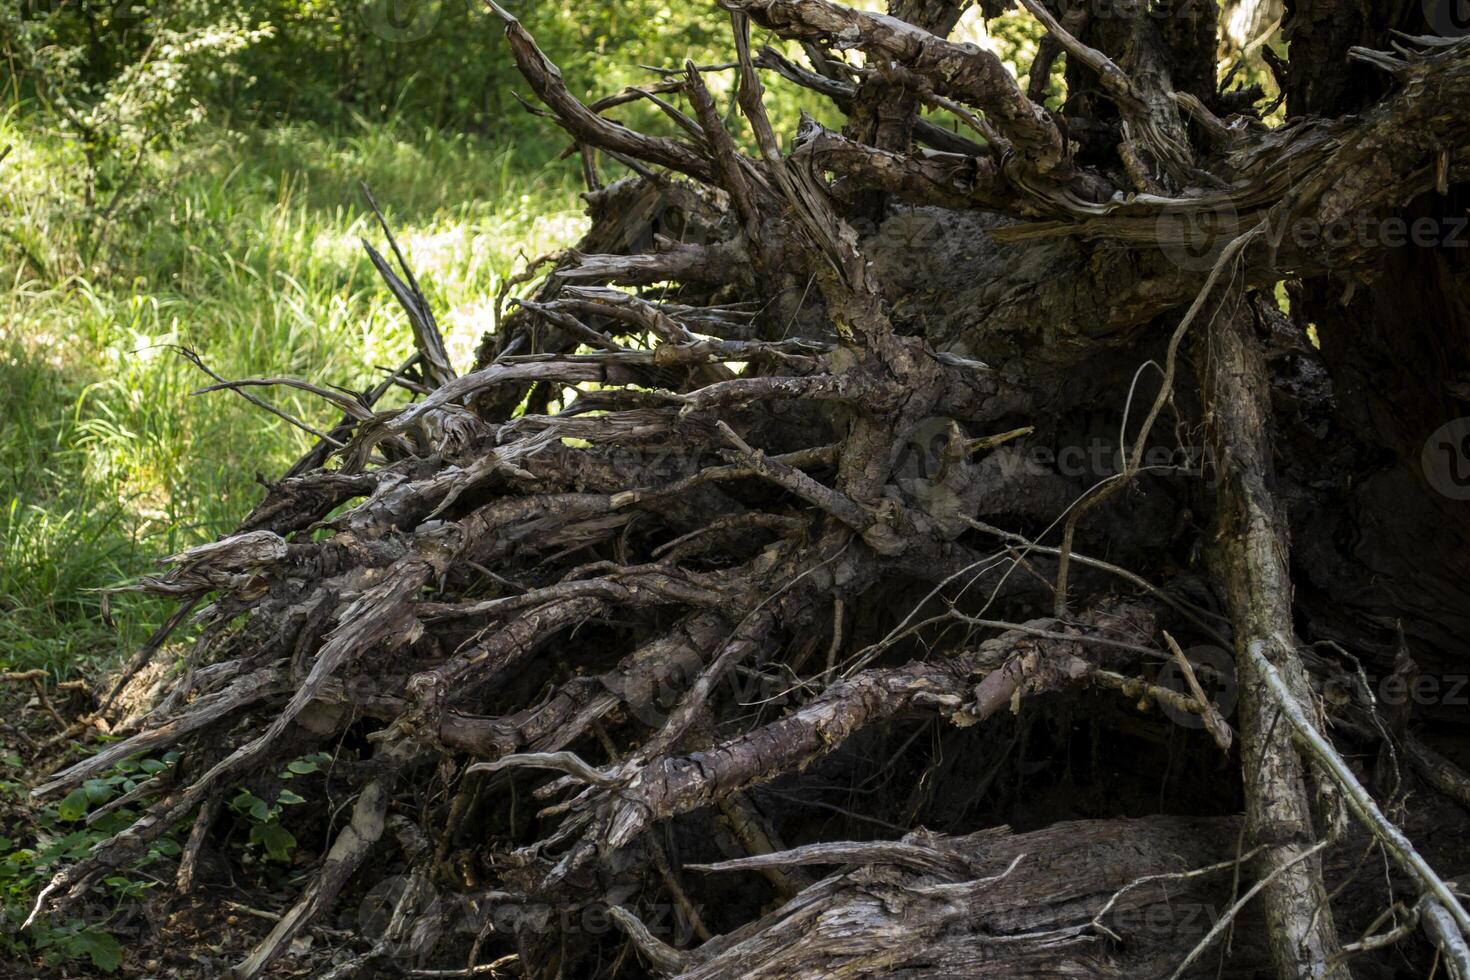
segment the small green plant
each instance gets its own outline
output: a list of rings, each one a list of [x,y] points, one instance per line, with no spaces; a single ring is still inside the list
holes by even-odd
[[[157,758],[140,757],[122,760],[109,773],[87,781],[54,805],[30,806],[23,785],[9,778],[0,779],[0,802],[3,806],[5,836],[0,836],[0,900],[4,910],[0,950],[12,957],[38,956],[50,968],[70,961],[89,960],[94,968],[111,973],[121,967],[123,948],[109,927],[128,907],[140,901],[157,882],[138,876],[147,866],[178,855],[182,847],[171,833],[153,842],[144,855],[117,874],[106,877],[80,914],[64,918],[40,918],[24,931],[20,928],[40,892],[58,864],[73,862],[85,856],[96,843],[130,824],[139,814],[130,804],[102,810],[103,806],[144,787],[135,802],[147,802],[146,781],[163,772],[178,759],[176,752]],[[18,755],[0,756],[0,768],[7,778],[23,767]]]
[[[282,778],[289,779],[312,774],[319,771],[321,767],[331,761],[331,756],[324,752],[318,752],[290,762],[281,774]]]
[[[248,847],[259,847],[268,860],[289,863],[297,843],[295,837],[281,825],[280,818],[283,812],[283,807],[304,802],[303,798],[288,789],[281,790],[274,804],[269,804],[246,789],[241,789],[239,793],[230,803],[230,808],[248,820],[250,824]]]
[[[288,787],[279,790],[273,803],[269,803],[243,787],[229,804],[230,808],[250,823],[247,849],[258,849],[268,860],[289,864],[297,844],[295,837],[282,825],[281,820],[285,807],[305,803],[305,798]],[[316,773],[331,757],[325,753],[317,753],[291,762],[278,775],[283,781]]]
[[[110,973],[115,971],[122,963],[122,947],[118,940],[102,926],[85,922],[74,917],[58,928],[39,923],[32,927],[37,934],[34,944],[48,965],[56,965],[64,961],[88,958],[95,968]]]

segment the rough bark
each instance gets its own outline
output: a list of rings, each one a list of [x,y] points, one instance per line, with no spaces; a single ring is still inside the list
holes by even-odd
[[[1411,466],[1427,419],[1463,393],[1444,365],[1407,382],[1439,350],[1461,357],[1466,275],[1447,255],[1407,307],[1456,314],[1416,323],[1402,359],[1384,360],[1403,286],[1374,274],[1410,262],[1383,239],[1307,240],[1289,230],[1459,201],[1470,155],[1470,41],[1404,41],[1394,54],[1347,46],[1373,37],[1346,6],[1288,6],[1289,16],[1332,21],[1328,35],[1293,35],[1287,125],[1267,126],[1260,93],[1218,91],[1218,21],[1094,15],[1032,0],[1022,5],[1049,33],[1034,72],[1065,52],[1070,96],[1052,112],[991,53],[947,39],[964,4],[897,0],[886,17],[823,0],[719,0],[731,17],[733,66],[675,70],[645,93],[663,101],[675,135],[640,134],[612,118],[629,95],[582,105],[516,19],[500,7],[511,57],[584,156],[591,229],[575,249],[538,260],[497,299],[497,324],[465,371],[455,369],[406,255],[374,261],[403,308],[419,351],[398,378],[414,397],[398,410],[303,379],[214,379],[237,392],[290,384],[329,400],[339,423],[225,539],[187,552],[137,587],[194,611],[201,633],[166,701],[111,747],[42,781],[37,795],[61,795],[129,753],[182,749],[176,775],[131,826],[56,875],[36,911],[63,909],[173,825],[195,820],[181,878],[199,890],[223,795],[318,747],[332,751],[359,801],[307,885],[237,975],[256,976],[334,903],[401,873],[411,881],[388,929],[332,975],[366,975],[408,961],[450,971],[510,956],[525,975],[856,976],[1384,976],[1464,951],[1453,904],[1419,899],[1424,882],[1465,867],[1464,776],[1445,706],[1376,697],[1374,677],[1440,677],[1467,663],[1461,510],[1453,511]],[[764,111],[762,72],[792,81],[847,112],[846,126],[778,134]],[[1428,876],[1360,874],[1367,837],[1421,853]],[[1316,784],[1297,748],[1336,754],[1330,736],[1374,752],[1372,780],[1336,757]],[[1319,300],[1349,277],[1376,298],[1350,330]],[[430,892],[468,895],[472,929],[446,928]],[[1381,806],[1339,807],[1326,785],[1377,788]],[[706,74],[733,70],[738,114],[724,113]],[[807,52],[751,51],[752,22]],[[923,117],[937,109],[965,121],[964,138]],[[129,665],[155,657],[182,612]],[[1277,690],[1247,653],[1268,649]],[[1295,299],[1288,316],[1271,299],[1281,281]],[[1203,903],[1229,917],[1183,919]],[[608,929],[573,927],[595,909]],[[403,847],[379,840],[395,820]]]
[[[1269,484],[1273,473],[1268,375],[1256,331],[1257,318],[1251,302],[1239,302],[1234,309],[1221,310],[1195,352],[1217,485],[1216,521],[1212,530],[1215,573],[1224,586],[1233,629],[1240,698],[1241,751],[1246,794],[1246,819],[1249,842],[1262,847],[1257,858],[1262,874],[1286,867],[1261,895],[1278,975],[1348,977],[1347,969],[1331,964],[1340,948],[1332,918],[1319,912],[1329,905],[1317,858],[1305,856],[1316,840],[1304,763],[1292,746],[1290,725],[1285,724],[1247,648],[1263,642],[1296,701],[1309,704],[1311,695],[1292,623],[1288,539],[1285,517]]]

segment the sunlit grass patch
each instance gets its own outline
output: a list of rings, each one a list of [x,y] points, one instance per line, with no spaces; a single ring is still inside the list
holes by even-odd
[[[54,668],[105,664],[130,651],[168,610],[118,597],[105,617],[101,591],[150,570],[154,558],[227,533],[260,497],[256,473],[273,479],[313,444],[311,436],[225,392],[192,396],[208,380],[169,347],[188,346],[224,377],[287,375],[361,389],[411,353],[407,322],[363,254],[361,237],[383,246],[358,184],[370,185],[444,325],[450,350],[464,370],[482,332],[491,326],[494,292],[523,259],[572,243],[582,228],[575,169],[471,138],[377,126],[340,134],[294,123],[245,133],[216,130],[152,165],[150,191],[126,222],[105,230],[84,225],[66,176],[72,150],[13,113],[0,119],[0,144],[15,146],[0,172],[0,276],[10,287],[0,299],[0,666]],[[290,415],[321,429],[335,423],[337,412],[305,392],[273,388],[262,395]],[[99,242],[90,267],[81,260],[88,242]]]

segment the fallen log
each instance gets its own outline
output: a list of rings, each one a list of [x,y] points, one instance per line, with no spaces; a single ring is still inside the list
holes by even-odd
[[[1442,473],[1410,457],[1400,426],[1367,425],[1337,380],[1360,380],[1366,355],[1275,299],[1276,283],[1370,282],[1391,241],[1302,237],[1293,228],[1359,221],[1459,187],[1470,163],[1470,40],[1414,38],[1389,53],[1346,45],[1335,57],[1384,76],[1349,112],[1313,106],[1271,125],[1255,97],[1215,86],[1214,46],[1173,23],[1087,16],[1043,2],[1022,4],[1047,35],[1033,70],[1067,69],[1023,87],[993,53],[948,39],[965,4],[895,0],[887,17],[821,0],[719,0],[731,19],[733,63],[672,69],[649,91],[584,106],[517,19],[493,2],[518,67],[584,156],[591,228],[577,247],[538,260],[506,286],[473,365],[451,364],[430,304],[389,233],[396,269],[372,252],[419,351],[391,383],[412,395],[400,408],[303,378],[214,378],[211,387],[265,402],[278,385],[320,396],[338,421],[229,536],[183,553],[136,587],[180,608],[133,661],[140,669],[191,614],[200,634],[164,701],[103,750],[32,787],[50,799],[139,752],[179,751],[168,778],[126,800],[127,826],[55,874],[31,916],[63,911],[173,828],[193,824],[177,873],[180,890],[210,887],[204,856],[228,837],[224,793],[270,784],[298,756],[331,753],[333,799],[355,799],[345,824],[321,807],[300,808],[322,855],[236,976],[258,976],[331,910],[400,878],[389,918],[332,972],[518,970],[526,976],[1379,976],[1464,961],[1467,925],[1450,882],[1466,864],[1463,760],[1441,756],[1456,723],[1444,705],[1382,704],[1361,679],[1419,662],[1445,676],[1467,661],[1451,556],[1470,540],[1465,521],[1446,519],[1426,570],[1405,572],[1444,502]],[[762,70],[836,101],[849,125],[780,134],[766,111]],[[1466,277],[1443,275],[1437,356],[1461,369]],[[629,98],[657,98],[675,135],[637,133],[609,116]],[[1455,373],[1429,398],[1404,399],[1421,441],[1443,424]],[[752,48],[752,23],[805,49],[810,66]],[[705,75],[728,69],[737,80],[729,113]],[[1396,778],[1362,778],[1349,741]],[[926,110],[951,112],[976,138],[949,135]],[[1364,872],[1379,847],[1398,863],[1386,876]],[[1072,86],[1065,105],[1044,103],[1047,80]],[[327,795],[326,775],[302,773],[301,792]],[[633,174],[603,182],[608,159]]]

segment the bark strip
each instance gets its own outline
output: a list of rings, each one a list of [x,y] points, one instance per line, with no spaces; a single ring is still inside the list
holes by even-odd
[[[1265,479],[1271,469],[1269,377],[1256,335],[1252,304],[1244,301],[1214,317],[1196,353],[1196,366],[1207,412],[1207,431],[1218,481],[1211,568],[1225,593],[1234,629],[1249,843],[1264,846],[1254,864],[1262,877],[1288,864],[1262,892],[1273,959],[1280,977],[1313,976],[1350,980],[1346,966],[1332,962],[1340,947],[1318,860],[1298,858],[1317,841],[1308,796],[1305,768],[1292,743],[1290,723],[1280,717],[1266,681],[1248,654],[1251,643],[1271,642],[1276,667],[1293,696],[1305,701],[1308,682],[1294,646],[1285,518]]]

